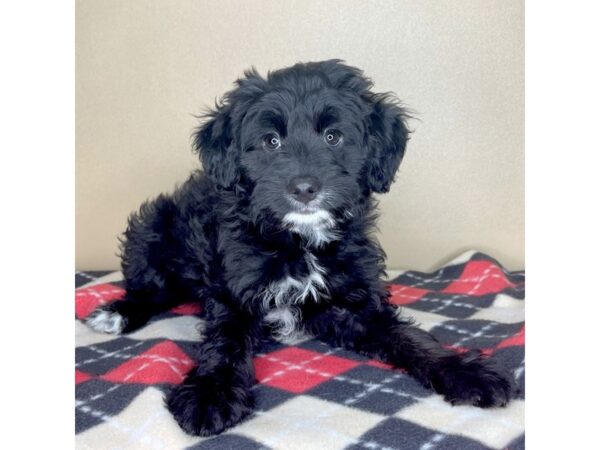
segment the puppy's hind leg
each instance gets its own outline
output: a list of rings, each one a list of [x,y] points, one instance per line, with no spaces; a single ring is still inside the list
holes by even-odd
[[[148,287],[146,290],[127,290],[124,298],[94,311],[87,317],[85,322],[88,326],[96,331],[111,334],[119,334],[132,332],[146,324],[154,315],[164,312],[180,304],[189,297],[179,295],[166,289]]]
[[[483,407],[505,406],[510,399],[514,388],[511,378],[491,358],[483,358],[477,351],[460,354],[445,348],[430,334],[397,317],[395,308],[390,305],[384,305],[380,308],[366,308],[362,310],[351,310],[338,307],[334,307],[311,319],[308,325],[314,333],[330,344],[343,346],[369,356],[378,358],[399,368],[404,368],[425,386],[432,388],[452,404],[467,404]]]
[[[122,299],[98,309],[88,316],[85,323],[96,331],[114,334],[128,333],[145,325],[152,316],[168,310],[180,304],[195,299],[191,280],[184,281],[180,275],[181,271],[179,239],[174,230],[177,219],[175,206],[170,198],[161,195],[153,202],[142,205],[139,212],[131,216],[122,246],[122,265],[126,288],[126,294]]]

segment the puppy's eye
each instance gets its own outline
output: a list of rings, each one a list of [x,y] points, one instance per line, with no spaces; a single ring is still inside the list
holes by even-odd
[[[330,146],[334,147],[339,145],[342,141],[343,137],[342,133],[338,130],[333,129],[329,129],[325,131],[324,135],[324,139],[326,143]]]
[[[268,133],[263,139],[263,147],[268,150],[275,150],[281,147],[281,143],[279,135],[275,133]]]

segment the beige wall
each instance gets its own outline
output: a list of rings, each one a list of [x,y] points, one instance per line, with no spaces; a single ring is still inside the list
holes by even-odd
[[[516,0],[306,1],[78,0],[76,6],[76,269],[118,268],[117,237],[124,229],[127,215],[143,201],[180,183],[198,163],[190,148],[190,133],[197,123],[194,117],[226,91],[243,70],[254,64],[261,73],[300,61],[340,58],[361,68],[375,80],[376,91],[393,91],[419,115],[408,152],[391,193],[381,197],[380,239],[388,255],[388,267],[428,270],[469,247],[490,253],[511,268],[524,267],[524,29],[523,2]]]

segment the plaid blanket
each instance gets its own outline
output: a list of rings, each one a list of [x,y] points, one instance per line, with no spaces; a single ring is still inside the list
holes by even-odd
[[[511,369],[521,392],[506,408],[483,409],[467,406],[451,406],[431,391],[425,389],[404,372],[339,348],[333,348],[312,339],[290,346],[276,343],[255,356],[257,411],[241,424],[216,437],[202,438],[189,436],[182,432],[163,405],[163,396],[170,386],[180,382],[193,363],[192,358],[201,325],[195,305],[184,305],[156,317],[144,328],[129,335],[114,337],[93,332],[79,322],[98,306],[119,298],[123,292],[120,272],[80,272],[76,274],[76,444],[79,449],[137,448],[144,449],[424,449],[524,449],[524,272],[508,272],[494,259],[477,252],[468,252],[433,273],[406,271],[393,279],[390,288],[393,302],[402,306],[404,315],[415,317],[420,327],[430,331],[442,342],[458,352],[477,347],[500,360],[502,365]]]

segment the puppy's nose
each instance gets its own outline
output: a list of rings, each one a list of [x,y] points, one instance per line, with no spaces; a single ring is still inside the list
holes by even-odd
[[[321,183],[315,177],[307,176],[302,177],[296,177],[291,180],[288,185],[287,188],[288,193],[295,199],[300,202],[307,204],[316,197],[321,188]]]

